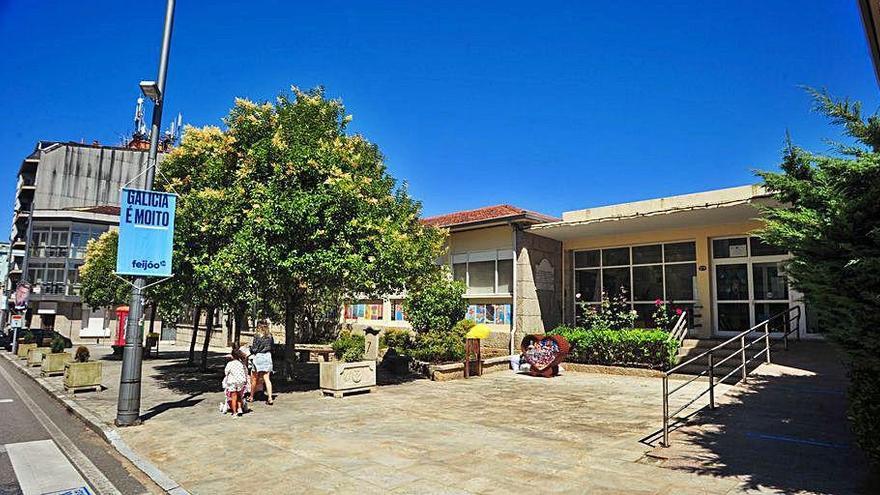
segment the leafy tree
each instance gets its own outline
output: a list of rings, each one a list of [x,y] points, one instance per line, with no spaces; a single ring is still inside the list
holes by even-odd
[[[445,332],[450,330],[456,323],[464,318],[467,311],[467,303],[463,296],[466,289],[463,283],[454,280],[449,275],[448,270],[438,270],[417,280],[407,292],[407,297],[404,302],[404,309],[407,319],[415,330],[420,333],[435,331]]]
[[[239,98],[225,120],[226,128],[188,129],[182,142],[162,163],[162,175],[169,178],[163,187],[180,193],[174,252],[191,271],[192,278],[186,282],[193,300],[206,307],[230,306],[237,312],[255,300],[259,316],[284,321],[288,365],[293,363],[292,345],[297,338],[322,332],[329,322],[336,323],[338,304],[345,295],[362,294],[374,296],[401,291],[410,281],[436,270],[434,262],[444,243],[444,233],[419,223],[420,207],[386,170],[379,148],[361,136],[347,133],[348,118],[340,101],[326,99],[321,88],[306,92],[293,88],[293,95],[282,95],[273,103],[256,104]]]
[[[79,280],[81,284],[82,300],[93,308],[106,308],[127,303],[131,288],[129,284],[115,276],[117,247],[118,243],[118,231],[110,230],[89,241],[86,248],[85,261],[79,269]]]
[[[794,256],[786,266],[795,286],[803,293],[821,328],[846,351],[849,357],[851,383],[850,392],[850,416],[861,445],[876,464],[880,462],[880,115],[862,116],[860,103],[835,99],[824,92],[810,90],[817,109],[855,141],[851,144],[837,144],[835,154],[815,154],[797,147],[788,141],[779,173],[759,172],[767,187],[783,205],[765,209],[766,226],[759,234],[767,242],[788,249]]]

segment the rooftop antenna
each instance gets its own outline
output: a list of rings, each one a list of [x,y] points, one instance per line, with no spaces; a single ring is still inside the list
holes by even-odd
[[[146,138],[146,127],[144,117],[144,111],[143,107],[144,99],[143,97],[138,97],[137,102],[134,119],[134,132],[133,137],[142,139]]]

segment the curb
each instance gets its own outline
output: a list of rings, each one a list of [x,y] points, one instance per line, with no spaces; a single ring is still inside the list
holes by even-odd
[[[167,493],[173,495],[190,495],[187,491],[152,463],[142,457],[129,447],[114,428],[104,426],[99,418],[92,412],[68,398],[60,396],[49,384],[45,378],[34,376],[20,363],[16,356],[8,352],[1,352],[2,356],[14,365],[19,372],[35,381],[53,398],[83,422],[117,451]]]

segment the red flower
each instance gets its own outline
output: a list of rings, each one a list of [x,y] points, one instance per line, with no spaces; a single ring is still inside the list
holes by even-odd
[[[658,298],[658,299],[655,300],[655,304],[656,306],[660,306],[662,304],[662,300]]]
[[[676,311],[676,315],[681,315],[683,312],[684,311],[680,308],[676,308],[675,313]]]

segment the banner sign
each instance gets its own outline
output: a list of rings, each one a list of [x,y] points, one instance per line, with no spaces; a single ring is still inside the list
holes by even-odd
[[[119,235],[116,274],[123,275],[170,277],[171,273],[176,195],[169,193],[123,188],[121,192],[120,207]]]

